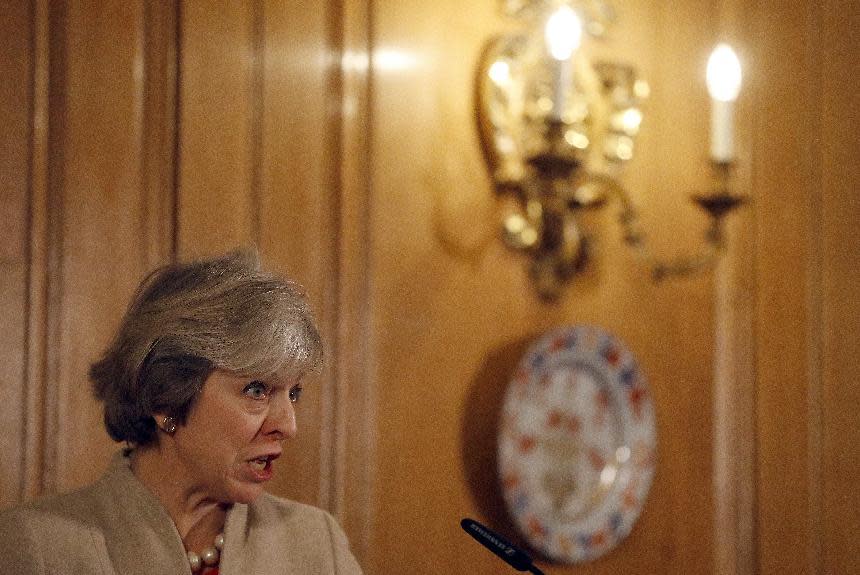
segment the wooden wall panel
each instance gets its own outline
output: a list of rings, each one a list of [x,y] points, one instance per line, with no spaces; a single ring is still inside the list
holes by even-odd
[[[162,0],[161,2],[143,2],[143,110],[142,125],[143,135],[141,164],[145,214],[142,219],[141,239],[145,246],[145,260],[153,265],[171,261],[176,256],[176,226],[178,162],[178,141],[179,101],[178,97],[179,37],[179,0]]]
[[[371,181],[370,82],[369,59],[372,39],[371,28],[372,3],[368,0],[350,0],[342,4],[339,45],[342,86],[340,140],[341,157],[338,169],[340,198],[339,216],[337,309],[339,313],[334,357],[338,390],[335,418],[340,424],[335,430],[337,475],[333,506],[349,535],[352,547],[362,565],[367,565],[373,533],[373,492],[376,477],[375,448],[377,421],[376,383],[373,373],[375,362],[369,301],[371,273],[370,258],[373,249],[369,223],[370,203],[372,199]]]
[[[106,346],[137,283],[154,261],[149,260],[148,216],[152,214],[145,191],[143,166],[145,97],[143,68],[145,58],[144,3],[114,2],[68,2],[51,15],[53,45],[62,55],[52,61],[53,80],[52,99],[53,166],[50,187],[52,241],[51,298],[53,365],[48,384],[55,399],[46,433],[56,440],[51,458],[55,481],[49,488],[64,489],[80,485],[97,477],[116,445],[108,439],[102,425],[102,409],[92,398],[86,374],[89,365]]]
[[[22,406],[25,422],[24,455],[21,498],[29,498],[42,493],[46,482],[45,457],[46,440],[44,430],[46,415],[46,395],[48,312],[48,256],[49,252],[48,213],[48,196],[51,141],[49,132],[50,114],[50,27],[49,6],[46,0],[32,2],[31,20],[32,40],[30,57],[33,63],[31,87],[31,128],[28,196],[28,283],[26,355],[27,359],[23,381],[25,402]]]
[[[239,244],[246,245],[256,240],[259,226],[259,175],[255,171],[260,167],[259,125],[254,118],[255,97],[258,93],[260,78],[255,72],[255,23],[261,2],[231,2],[220,0],[216,2],[182,2],[180,14],[180,104],[178,230],[178,253],[182,258],[222,252]]]
[[[819,168],[807,144],[809,134],[817,131],[815,83],[816,74],[808,68],[817,48],[808,34],[808,8],[795,3],[777,2],[760,7],[757,21],[761,38],[756,51],[758,117],[755,150],[769,160],[756,164],[758,262],[757,342],[758,460],[757,494],[758,500],[759,570],[763,573],[795,572],[817,573],[816,486],[811,480],[817,461],[817,445],[809,442],[816,430],[817,403],[808,399],[819,383],[816,357],[820,339],[814,309],[808,305],[816,291],[820,255],[810,238],[814,236],[819,198],[812,187]],[[778,26],[770,18],[778,13]]]
[[[860,228],[857,224],[860,219],[860,168],[856,159],[860,149],[856,127],[860,121],[860,94],[856,87],[856,78],[860,77],[860,7],[854,2],[832,0],[820,7],[815,16],[821,30],[816,39],[819,43],[820,83],[820,194],[820,244],[822,265],[819,296],[821,353],[820,427],[821,459],[816,478],[821,493],[820,524],[821,555],[817,567],[821,573],[860,573],[860,492],[856,485],[860,470],[860,366]]]
[[[856,232],[858,170],[851,159],[858,148],[852,124],[856,120],[857,92],[849,79],[857,75],[857,8],[835,0],[809,6],[775,1],[750,13],[758,25],[759,120],[755,146],[758,232],[757,280],[759,295],[757,319],[758,466],[757,489],[758,570],[763,573],[857,573],[857,500],[854,478],[860,473],[860,441],[856,405],[860,400],[856,357],[860,293],[856,270],[860,269],[860,238]]]
[[[472,87],[480,46],[507,25],[494,0],[476,3],[346,0],[313,5],[277,0],[212,2],[35,1],[13,5],[0,29],[12,42],[0,57],[2,117],[0,287],[1,424],[14,431],[0,439],[0,504],[81,484],[96,476],[115,447],[106,437],[86,379],[86,367],[104,347],[141,275],[159,262],[256,243],[266,263],[306,285],[329,346],[329,362],[300,407],[300,435],[290,447],[273,491],[327,507],[342,519],[367,573],[498,572],[500,564],[459,532],[458,519],[473,514],[512,534],[495,486],[495,427],[503,387],[527,343],[558,324],[587,323],[608,327],[630,345],[652,385],[659,425],[659,468],[646,508],[629,539],[603,560],[577,568],[549,567],[557,573],[849,573],[858,571],[856,474],[860,473],[857,403],[858,266],[856,136],[857,10],[849,1],[834,0],[807,6],[775,0],[753,6],[734,0],[625,3],[607,52],[636,65],[653,86],[638,152],[626,176],[658,253],[665,256],[696,247],[704,222],[685,201],[686,193],[707,184],[707,98],[701,79],[707,53],[721,31],[739,40],[748,72],[740,107],[741,186],[750,189],[756,202],[738,223],[743,246],[718,273],[716,290],[709,275],[655,286],[620,244],[613,206],[590,218],[599,251],[591,268],[552,306],[536,301],[521,258],[497,242],[496,208],[474,130]],[[748,442],[744,463],[727,468],[731,440]],[[755,419],[727,411],[756,403]],[[729,538],[714,535],[725,525],[746,529]],[[734,514],[756,510],[754,525]],[[714,487],[721,478],[742,483]]]
[[[147,10],[142,2],[52,3],[41,0],[19,5],[7,21],[9,37],[18,40],[4,56],[4,118],[6,151],[3,155],[4,201],[3,283],[4,331],[11,339],[4,343],[4,422],[19,433],[4,436],[18,446],[5,445],[2,499],[7,502],[82,485],[97,476],[116,447],[103,430],[101,408],[92,398],[86,374],[90,362],[102,351],[143,271],[170,257],[172,242],[172,173],[166,157],[172,156],[172,78],[158,67],[169,68],[172,27],[168,2]]]
[[[15,3],[4,7],[4,16],[0,22],[0,37],[6,38],[0,58],[0,124],[3,128],[0,138],[0,227],[3,231],[0,246],[0,398],[0,428],[7,431],[0,436],[0,458],[4,463],[0,471],[0,506],[13,503],[23,495],[23,460],[26,432],[25,401],[27,322],[27,275],[29,268],[29,189],[33,62],[31,46],[33,42],[32,5],[28,3]]]

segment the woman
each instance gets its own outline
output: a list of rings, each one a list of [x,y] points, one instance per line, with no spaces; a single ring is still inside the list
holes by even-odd
[[[89,370],[96,397],[104,403],[104,420],[110,437],[129,446],[115,456],[106,474],[97,483],[76,492],[35,501],[0,513],[0,573],[200,574],[361,574],[342,531],[325,511],[265,494],[263,485],[274,475],[285,441],[296,434],[295,404],[302,393],[301,376],[318,368],[321,358],[320,338],[299,287],[261,271],[254,253],[235,252],[222,257],[192,263],[170,265],[155,271],[140,286],[109,349]]]

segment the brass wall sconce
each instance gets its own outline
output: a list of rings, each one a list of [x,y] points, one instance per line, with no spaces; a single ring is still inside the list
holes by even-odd
[[[530,271],[540,297],[554,300],[563,285],[587,264],[589,253],[588,237],[580,227],[579,218],[584,211],[598,208],[614,197],[621,204],[620,222],[625,243],[636,250],[650,266],[654,280],[694,273],[712,265],[724,247],[723,218],[745,201],[729,189],[733,162],[733,104],[740,86],[740,66],[730,47],[720,44],[708,64],[708,84],[713,103],[711,152],[714,180],[710,193],[692,196],[693,201],[711,217],[703,253],[666,262],[659,261],[649,252],[634,204],[619,179],[623,168],[633,158],[635,141],[643,119],[640,103],[648,96],[648,87],[632,67],[621,63],[589,58],[584,49],[588,40],[601,37],[615,18],[609,5],[599,0],[506,0],[505,12],[524,23],[518,31],[493,38],[485,45],[479,69],[477,110],[482,145],[496,190],[500,195],[513,198],[516,209],[505,216],[502,227],[505,244],[531,255]]]

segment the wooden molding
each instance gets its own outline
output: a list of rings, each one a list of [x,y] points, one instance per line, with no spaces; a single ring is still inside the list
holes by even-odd
[[[141,165],[144,199],[142,203],[141,234],[144,263],[151,268],[175,259],[176,247],[176,220],[178,157],[178,141],[179,39],[178,35],[179,17],[179,0],[168,0],[157,2],[145,2],[143,6],[143,43],[144,65],[143,106],[138,120],[142,126]]]
[[[372,3],[368,0],[344,0],[340,5],[338,59],[331,64],[338,75],[340,97],[338,103],[340,161],[337,174],[339,191],[338,278],[337,305],[339,312],[336,334],[337,358],[335,377],[337,384],[336,449],[334,499],[334,509],[349,534],[352,546],[360,560],[367,561],[372,534],[375,456],[376,402],[372,337],[370,289],[371,244],[370,211],[372,190],[371,171],[371,97]]]
[[[31,380],[37,396],[32,399],[32,423],[33,443],[28,442],[28,448],[38,449],[30,465],[35,467],[27,474],[39,480],[27,488],[34,496],[55,491],[58,483],[58,444],[50,439],[58,436],[59,420],[61,354],[59,349],[63,293],[62,260],[63,242],[63,182],[65,166],[65,135],[66,77],[66,6],[39,1],[36,15],[36,107],[37,127],[34,131],[34,167],[31,283],[32,303],[31,318],[41,326],[33,326]]]
[[[20,493],[22,498],[32,498],[42,493],[42,481],[44,426],[44,403],[46,315],[47,303],[46,281],[48,256],[47,245],[47,211],[49,144],[48,130],[49,44],[49,27],[48,0],[39,0],[33,3],[34,9],[32,26],[33,42],[33,96],[30,169],[29,244],[27,327],[27,359],[25,381],[26,396],[25,403],[25,432]]]

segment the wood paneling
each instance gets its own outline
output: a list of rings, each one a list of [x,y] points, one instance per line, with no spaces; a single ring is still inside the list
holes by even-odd
[[[759,109],[755,148],[770,159],[758,165],[753,185],[757,188],[758,287],[757,318],[759,355],[757,365],[759,461],[758,478],[759,569],[764,573],[795,572],[816,573],[817,537],[812,523],[817,515],[815,485],[810,482],[817,457],[815,444],[810,442],[817,407],[807,402],[808,393],[819,384],[815,366],[819,334],[808,298],[815,292],[819,253],[808,244],[814,225],[816,194],[811,192],[812,172],[819,170],[807,147],[807,135],[818,128],[815,113],[806,113],[815,106],[815,95],[809,84],[814,75],[807,65],[815,49],[807,33],[807,7],[778,2],[758,8],[768,16],[757,19],[761,37],[755,60],[761,63],[756,81]],[[780,26],[774,26],[770,16],[778,14]]]
[[[47,369],[48,297],[48,199],[50,156],[49,120],[50,66],[50,25],[48,0],[41,0],[32,3],[31,21],[32,39],[30,56],[33,64],[31,90],[31,139],[28,143],[30,149],[28,234],[29,250],[28,256],[27,347],[24,384],[24,404],[18,407],[23,411],[25,432],[23,469],[20,494],[23,499],[42,494],[46,476],[44,463],[46,441],[44,427],[47,406],[45,388]]]
[[[52,323],[49,344],[54,350],[48,388],[56,403],[51,410],[46,432],[56,439],[50,461],[54,477],[49,489],[67,489],[95,479],[103,466],[93,462],[105,462],[116,448],[103,431],[101,406],[93,400],[86,377],[88,367],[107,344],[133,290],[147,269],[158,262],[150,260],[149,246],[159,241],[159,236],[150,237],[148,218],[163,214],[162,201],[150,207],[144,182],[144,126],[146,119],[144,2],[68,2],[52,14],[52,46],[59,54],[52,62],[51,120],[52,162],[49,193],[49,214],[52,251],[49,282]]]
[[[26,389],[22,382],[26,381],[27,335],[27,312],[28,232],[31,114],[33,103],[31,87],[34,63],[31,48],[33,40],[33,5],[20,3],[6,7],[0,27],[0,36],[6,39],[3,58],[0,62],[0,125],[4,126],[0,140],[0,227],[3,231],[3,240],[0,245],[0,351],[0,426],[6,431],[0,438],[0,457],[4,462],[0,474],[0,505],[12,504],[23,496],[22,483],[26,428],[25,405]]]
[[[860,437],[856,408],[860,392],[857,381],[858,281],[860,238],[856,232],[858,171],[852,159],[856,152],[857,91],[847,79],[857,75],[857,7],[836,1],[809,5],[773,2],[750,12],[758,29],[756,50],[759,119],[755,145],[758,232],[757,390],[758,394],[758,569],[763,573],[854,573],[860,571],[857,560],[858,501],[854,481],[860,467]]]
[[[181,9],[180,120],[178,223],[178,254],[185,258],[222,252],[239,245],[247,245],[256,240],[255,231],[259,226],[259,204],[260,126],[254,119],[255,97],[259,97],[259,53],[254,42],[258,33],[256,15],[261,8],[261,1],[236,3],[220,0],[216,2],[184,2]]]
[[[115,2],[54,4],[38,1],[20,7],[5,24],[17,52],[4,52],[4,87],[11,91],[4,94],[5,133],[4,196],[4,279],[4,332],[18,341],[5,342],[4,419],[20,436],[5,435],[18,446],[4,446],[5,470],[3,496],[8,501],[78,486],[96,477],[115,447],[103,431],[101,409],[92,398],[86,376],[88,365],[104,347],[137,282],[145,270],[169,257],[172,241],[172,176],[164,157],[173,155],[170,94],[174,84],[167,71],[171,57],[163,32],[173,29],[168,14],[144,9],[144,3]]]
[[[107,343],[140,276],[161,262],[256,244],[266,264],[305,284],[328,343],[328,363],[299,408],[301,434],[289,448],[273,492],[328,507],[342,520],[367,573],[496,573],[502,566],[459,531],[459,518],[474,514],[517,539],[500,500],[495,475],[495,427],[505,386],[523,350],[537,335],[558,324],[595,323],[615,332],[637,354],[657,405],[660,463],[651,494],[629,539],[604,559],[579,567],[549,566],[556,573],[857,573],[858,499],[851,481],[860,471],[856,340],[860,339],[856,141],[857,9],[845,0],[806,5],[775,0],[753,5],[736,0],[625,3],[605,53],[634,64],[653,86],[637,154],[625,176],[659,256],[695,249],[705,223],[684,198],[707,184],[707,98],[701,78],[708,51],[719,36],[737,40],[747,70],[739,117],[739,190],[753,195],[755,204],[733,223],[733,250],[714,278],[705,276],[655,285],[621,245],[613,206],[588,218],[598,250],[592,265],[553,306],[536,299],[522,259],[498,242],[496,207],[475,134],[472,84],[482,43],[514,24],[500,16],[498,2],[332,0],[320,4],[270,0],[230,2],[36,0],[11,4],[0,30],[10,41],[2,54],[1,224],[0,335],[0,421],[10,431],[0,441],[0,504],[86,483],[97,475],[115,447],[104,435],[100,407],[91,399],[85,369]]]
[[[143,207],[146,211],[141,220],[141,239],[145,246],[145,260],[152,265],[173,260],[176,251],[177,163],[179,118],[178,107],[178,78],[179,40],[178,36],[179,0],[163,0],[143,3],[143,108],[141,117],[143,138],[141,154],[142,182],[145,194]]]
[[[856,159],[859,148],[856,127],[860,121],[860,94],[853,79],[860,77],[860,8],[855,2],[830,1],[820,6],[814,16],[821,30],[817,35],[820,69],[820,170],[820,234],[818,238],[822,264],[819,291],[819,311],[821,387],[818,397],[820,401],[821,464],[816,477],[821,492],[820,527],[821,554],[817,567],[824,573],[860,573],[860,551],[856,534],[860,532],[860,493],[855,485],[860,469],[860,383],[857,376],[860,371],[860,228],[857,224],[860,219],[860,169]]]
[[[335,429],[337,482],[332,505],[350,536],[351,546],[361,559],[369,557],[374,514],[373,489],[375,484],[376,382],[373,376],[374,360],[372,337],[371,312],[368,305],[371,279],[370,258],[373,249],[369,224],[370,204],[372,200],[370,139],[371,89],[369,67],[371,44],[371,2],[367,0],[349,0],[343,3],[339,38],[342,99],[339,106],[341,121],[339,146],[342,152],[337,173],[339,178],[338,271],[337,307],[339,315],[335,343],[336,379],[338,390],[335,419],[340,425]]]

